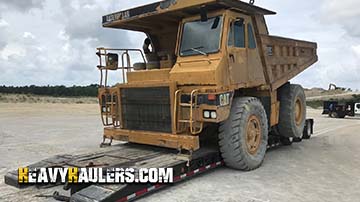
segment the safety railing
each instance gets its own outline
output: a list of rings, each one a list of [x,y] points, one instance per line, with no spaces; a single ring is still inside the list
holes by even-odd
[[[127,78],[126,73],[129,72],[133,71],[134,67],[132,62],[130,53],[136,53],[140,54],[140,60],[143,60],[143,63],[147,63],[145,57],[143,53],[140,49],[125,49],[103,48],[97,48],[97,54],[99,58],[99,65],[97,66],[100,71],[100,87],[105,87],[106,89],[109,85],[108,81],[109,77],[109,71],[116,71],[120,70],[121,72],[122,79],[122,83],[126,83],[127,82]],[[118,61],[120,57],[121,61]]]
[[[120,101],[120,97],[117,91],[111,90],[111,85],[109,85],[109,71],[120,71],[121,73],[122,81],[117,83],[127,83],[127,73],[133,71],[134,69],[130,53],[136,53],[140,55],[139,59],[146,63],[145,57],[140,49],[124,49],[102,48],[97,48],[97,54],[99,58],[99,65],[97,66],[100,71],[100,82],[99,101],[102,121],[104,126],[109,126],[120,127],[120,118],[119,113],[120,107],[119,105]]]

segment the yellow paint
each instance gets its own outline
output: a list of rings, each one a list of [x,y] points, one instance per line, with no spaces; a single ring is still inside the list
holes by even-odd
[[[28,183],[28,180],[29,168],[18,168],[18,182],[21,183]]]
[[[68,168],[68,182],[71,183],[77,183],[78,181],[78,168],[74,167],[72,168]]]

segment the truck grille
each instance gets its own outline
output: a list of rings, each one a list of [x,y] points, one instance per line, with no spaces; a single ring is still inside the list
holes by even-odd
[[[171,133],[171,125],[170,96],[169,87],[153,87],[151,88],[125,88],[121,89],[121,100],[123,120],[123,128],[131,130],[140,130],[149,131],[162,132]]]

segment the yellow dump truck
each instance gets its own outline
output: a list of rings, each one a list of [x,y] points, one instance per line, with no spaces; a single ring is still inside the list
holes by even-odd
[[[248,171],[258,168],[263,161],[267,148],[282,144],[289,145],[294,140],[309,139],[313,131],[313,119],[306,120],[305,94],[301,86],[290,84],[288,81],[317,61],[316,43],[270,36],[263,16],[276,13],[250,4],[235,0],[167,0],[103,16],[103,26],[107,28],[124,29],[146,33],[143,49],[130,49],[98,48],[97,54],[100,60],[98,67],[101,73],[99,93],[99,101],[104,130],[104,141],[101,146],[110,145],[113,140],[125,141],[129,143],[115,145],[85,154],[58,155],[28,166],[33,169],[46,168],[101,168],[110,172],[115,169],[169,168],[173,170],[173,183],[179,182],[223,165],[236,169]],[[49,197],[64,201],[85,202],[132,201],[167,185],[162,183],[137,183],[134,175],[134,184],[65,183],[64,189],[72,191],[70,197],[60,195],[57,191]],[[6,174],[4,183],[17,187],[23,187],[18,178],[19,174],[17,169]],[[115,80],[117,84],[110,84]]]
[[[218,127],[219,146],[226,164],[231,167],[243,170],[251,170],[257,168],[262,163],[268,143],[269,133],[274,134],[287,144],[294,138],[301,138],[306,120],[306,110],[305,95],[301,86],[289,84],[289,80],[303,71],[317,61],[317,43],[278,37],[269,35],[264,16],[276,13],[238,0],[167,0],[103,16],[103,27],[108,28],[121,29],[142,32],[147,36],[143,49],[124,49],[98,48],[100,63],[98,67],[101,72],[99,95],[101,113],[104,126],[104,138],[176,149],[190,154],[200,148],[201,142],[217,137],[202,138],[208,132],[207,127]],[[116,74],[119,84],[109,85],[108,78],[111,71],[120,71]]]

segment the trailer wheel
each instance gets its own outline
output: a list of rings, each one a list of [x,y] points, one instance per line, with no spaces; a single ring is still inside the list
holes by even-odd
[[[280,112],[278,128],[281,136],[286,137],[298,138],[302,137],[303,131],[305,125],[306,117],[306,105],[305,94],[303,88],[299,85],[292,85],[294,84],[289,85],[287,84],[280,88]]]
[[[268,123],[266,113],[264,107],[258,99],[253,97],[244,97],[242,98],[234,98],[229,118],[220,124],[219,131],[219,144],[221,153],[226,165],[229,167],[240,170],[247,171],[253,170],[259,167],[263,162],[267,148],[268,140]]]
[[[306,125],[303,133],[303,139],[310,139],[312,134],[312,125],[311,121],[306,121]]]

